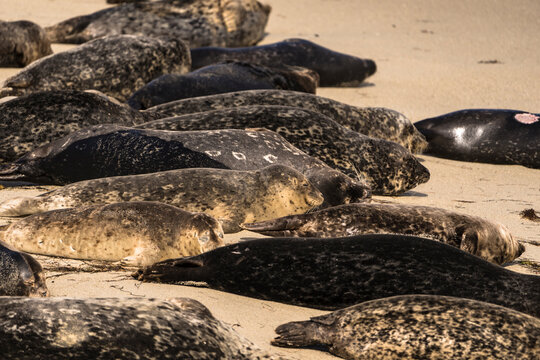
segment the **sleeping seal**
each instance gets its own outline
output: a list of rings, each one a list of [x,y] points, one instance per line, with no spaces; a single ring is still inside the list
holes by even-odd
[[[0,21],[0,67],[23,67],[42,57],[52,54],[51,45],[44,30],[38,25],[29,21],[20,21],[8,22]]]
[[[456,160],[502,164],[517,164],[533,168],[540,168],[540,114],[533,114],[516,110],[480,109],[471,109],[458,111],[417,122],[415,125],[428,141],[427,153],[432,155]]]
[[[15,75],[5,80],[4,89],[0,89],[0,97],[12,95],[17,96],[44,90],[78,90],[95,89],[120,100],[124,101],[137,89],[156,77],[166,73],[183,73],[189,71],[191,61],[187,45],[180,40],[172,38],[162,39],[129,35],[116,35],[95,40],[69,50],[54,54],[34,62]]]
[[[205,306],[197,301],[186,298],[175,298],[166,300],[133,298],[104,298],[92,299],[56,298],[36,299],[5,297],[0,299],[0,346],[3,358],[24,360],[93,359],[105,360],[114,359],[122,360],[143,359],[181,359],[222,360],[235,359],[244,360],[273,358],[239,335],[229,326],[216,319]]]
[[[155,119],[177,116],[199,112],[244,106],[259,105],[276,105],[297,107],[317,112],[352,130],[371,137],[380,138],[398,143],[413,153],[421,153],[427,145],[425,138],[415,127],[407,117],[400,113],[391,109],[375,107],[356,107],[327,98],[306,93],[281,90],[248,90],[242,91],[190,98],[157,105],[142,112],[144,114]]]
[[[191,49],[192,70],[215,63],[228,60],[244,61],[269,66],[280,64],[299,66],[316,71],[320,78],[320,86],[357,86],[376,72],[376,65],[374,61],[369,59],[364,59],[330,50],[305,39],[288,39],[280,42],[266,45],[240,48],[234,48],[204,47]]]
[[[540,319],[510,309],[484,302],[451,297],[422,295],[407,295],[369,301],[325,315],[314,317],[307,321],[292,322],[276,327],[277,338],[272,341],[273,345],[287,347],[324,346],[330,353],[345,359],[497,359],[501,360],[514,359],[537,359],[540,354]]]
[[[36,297],[43,296],[47,296],[48,292],[42,267],[33,257],[25,253],[13,250],[8,247],[4,243],[0,241],[0,296],[31,296]]]
[[[485,301],[507,307],[538,317],[540,312],[540,276],[516,273],[445,244],[427,239],[402,235],[385,235],[375,234],[330,239],[308,238],[274,238],[251,240],[219,248],[197,256],[179,259],[172,259],[157,263],[134,274],[139,280],[172,283],[191,281],[205,281],[211,288],[256,298],[315,308],[333,310],[357,304],[364,301],[398,295],[417,294],[445,295]]]
[[[494,263],[500,264],[512,261],[524,252],[524,246],[514,239],[508,230],[504,225],[492,222],[476,216],[462,214],[438,208],[422,206],[395,204],[358,203],[338,206],[306,214],[294,215],[252,224],[243,224],[242,228],[272,236],[313,237],[334,237],[378,233],[388,233],[420,236],[443,242]]]

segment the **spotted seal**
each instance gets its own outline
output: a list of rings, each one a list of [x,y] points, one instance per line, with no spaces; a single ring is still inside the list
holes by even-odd
[[[369,300],[398,295],[419,294],[454,296],[484,301],[511,308],[538,317],[540,313],[540,276],[516,273],[440,242],[412,236],[371,234],[340,238],[274,238],[251,240],[227,246],[193,257],[167,260],[138,271],[134,276],[141,280],[174,283],[189,281],[206,282],[211,288],[256,298],[315,308],[334,310]]]
[[[0,112],[2,119],[0,123],[0,162],[11,161],[15,160],[32,150],[87,126],[109,123],[128,126],[144,123],[148,117],[126,106],[111,101],[105,96],[94,93],[70,90],[53,90],[37,92],[22,96],[0,104]]]
[[[33,257],[25,253],[16,251],[8,247],[7,245],[0,241],[0,296],[47,296],[48,292],[42,267]]]
[[[95,89],[120,100],[124,101],[137,89],[156,77],[166,73],[184,73],[188,71],[191,63],[188,48],[181,40],[170,38],[162,39],[130,35],[115,35],[92,41],[82,45],[41,59],[34,62],[15,75],[5,80],[4,89],[0,89],[0,96],[14,95],[18,96],[42,90],[78,90]]]
[[[498,359],[537,359],[540,354],[540,319],[500,306],[479,301],[441,296],[417,295],[408,295],[369,301],[308,320],[283,324],[276,328],[277,337],[272,341],[272,345],[288,347],[325,346],[332,354],[345,359]]]
[[[51,45],[44,30],[38,25],[31,21],[18,21],[8,22],[0,21],[0,67],[23,67],[40,58],[52,54]]]
[[[261,89],[275,89],[294,90],[315,93],[319,79],[316,73],[308,69],[289,66],[269,67],[242,62],[233,62],[229,61],[204,67],[186,74],[165,74],[153,80],[135,92],[127,101],[128,105],[137,110],[145,109],[160,104],[187,98],[244,90]]]
[[[134,201],[101,205],[95,205],[49,211],[29,216],[7,226],[0,234],[3,241],[19,250],[43,255],[92,260],[119,261],[131,266],[142,266],[151,264],[157,261],[174,257],[194,255],[213,249],[224,244],[222,227],[217,220],[206,214],[194,214],[170,205],[154,202]]]
[[[52,42],[73,43],[80,43],[108,35],[128,34],[143,35],[153,37],[168,36],[182,40],[188,43],[191,48],[203,46],[226,46],[233,47],[255,45],[263,36],[271,9],[269,5],[263,4],[255,0],[223,0],[218,2],[211,0],[186,1],[182,0],[165,0],[159,1],[124,4],[98,11],[91,14],[75,17],[46,28],[47,34]]]
[[[510,232],[504,225],[492,222],[476,216],[462,214],[440,208],[398,204],[357,203],[333,207],[306,214],[294,215],[252,224],[243,224],[242,228],[272,236],[315,237],[334,237],[376,233],[387,233],[413,235],[424,237],[443,242],[494,263],[500,264],[512,261],[521,255],[525,250],[524,246],[514,239]]]
[[[416,122],[415,125],[420,132],[424,134],[429,143],[427,153],[437,156],[456,160],[502,164],[517,164],[540,169],[540,114],[533,114],[516,110],[482,109],[462,110]]]
[[[144,114],[156,119],[212,110],[217,110],[241,106],[262,105],[277,105],[297,107],[317,112],[328,117],[347,128],[368,136],[389,140],[400,144],[414,153],[421,153],[427,145],[425,138],[414,126],[410,120],[402,114],[391,109],[376,107],[356,107],[327,98],[306,93],[281,90],[248,90],[244,91],[233,92],[185,99],[162,104],[143,110]]]
[[[223,359],[235,359],[244,360],[273,358],[239,335],[228,325],[216,319],[205,306],[197,301],[186,298],[175,298],[164,300],[142,298],[90,298],[86,299],[60,298],[34,299],[10,297],[2,297],[0,301],[0,344],[3,358],[26,360],[35,359],[49,360],[58,359],[107,359],[130,360],[135,358],[142,359],[197,359],[206,360]]]
[[[237,48],[202,47],[191,49],[192,63],[192,70],[215,63],[227,60],[245,61],[268,66],[275,66],[275,64],[282,64],[298,66],[314,70],[320,77],[320,86],[358,86],[368,77],[376,73],[376,63],[370,59],[363,59],[334,51],[304,39],[289,39],[275,43],[258,46]]]
[[[363,135],[346,128],[325,116],[313,111],[293,107],[265,105],[263,106],[245,106],[185,115],[178,117],[172,117],[153,121],[137,126],[137,128],[172,130],[205,130],[231,128],[265,128],[275,131],[292,144],[308,154],[321,160],[331,167],[342,172],[354,179],[365,180],[371,188],[374,194],[393,195],[404,192],[429,180],[429,171],[406,149],[396,143]]]

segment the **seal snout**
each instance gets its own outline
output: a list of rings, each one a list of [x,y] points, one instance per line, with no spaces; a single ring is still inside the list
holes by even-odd
[[[368,76],[370,76],[374,74],[376,72],[377,68],[375,61],[374,61],[370,59],[366,59],[365,62],[366,62],[367,72]]]

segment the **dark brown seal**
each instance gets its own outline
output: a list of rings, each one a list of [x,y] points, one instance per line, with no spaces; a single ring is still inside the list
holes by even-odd
[[[8,22],[0,21],[0,67],[23,67],[40,58],[52,54],[51,45],[44,30],[38,25],[29,21],[20,21]]]

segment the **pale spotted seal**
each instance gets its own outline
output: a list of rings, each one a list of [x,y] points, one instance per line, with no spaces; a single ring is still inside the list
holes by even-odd
[[[134,274],[139,280],[172,283],[191,281],[206,282],[211,288],[257,298],[316,308],[333,310],[357,304],[364,301],[398,295],[417,294],[445,295],[485,301],[507,307],[538,317],[540,312],[540,276],[516,273],[445,244],[427,239],[402,235],[386,235],[374,234],[331,239],[307,238],[274,238],[251,240],[227,246],[193,257],[167,260],[153,265]]]
[[[189,52],[186,45],[180,40],[171,38],[163,39],[129,35],[116,35],[95,40],[74,48],[37,60],[4,82],[4,89],[0,89],[0,96],[17,95],[22,95],[42,90],[78,90],[95,89],[120,100],[124,101],[137,89],[156,77],[166,73],[183,73],[189,71],[191,61]]]
[[[0,67],[23,67],[42,57],[52,54],[51,45],[44,30],[38,25],[29,21],[20,21],[8,22],[0,21]]]
[[[243,224],[242,228],[272,236],[315,237],[334,237],[378,233],[386,233],[412,235],[430,238],[453,246],[494,263],[500,264],[512,261],[524,252],[524,246],[514,239],[509,231],[504,225],[492,222],[476,216],[462,214],[440,208],[398,204],[378,204],[374,203],[366,204],[359,203],[337,206],[306,214],[294,215],[252,224]]]
[[[223,360],[234,359],[245,360],[274,358],[258,348],[248,340],[240,336],[228,325],[216,319],[205,306],[197,301],[186,298],[175,298],[166,300],[133,298],[90,298],[86,299],[60,298],[34,299],[10,297],[2,297],[0,301],[0,346],[3,358],[25,360],[36,359],[47,360],[70,359],[128,360],[137,359],[178,359]]]
[[[540,355],[540,319],[496,305],[478,301],[453,297],[418,295],[408,295],[369,301],[308,320],[283,324],[276,328],[277,337],[272,341],[272,345],[288,347],[323,346],[331,353],[345,359],[501,359],[537,359]]]
[[[331,119],[314,111],[292,107],[265,105],[263,106],[245,106],[204,112],[157,120],[136,126],[140,128],[184,131],[189,130],[206,130],[232,128],[265,128],[275,131],[292,144],[308,154],[321,160],[331,167],[340,171],[354,179],[365,180],[371,188],[374,194],[389,195],[399,194],[427,181],[430,173],[407,149],[396,143],[363,135],[342,126]]]
[[[317,112],[330,118],[348,128],[368,136],[384,139],[398,143],[415,153],[421,153],[427,145],[425,138],[414,126],[409,119],[399,112],[390,109],[377,107],[356,107],[327,98],[306,93],[281,90],[248,90],[244,91],[219,94],[184,99],[155,106],[143,111],[144,114],[155,119],[220,109],[256,105],[277,105],[297,107]]]
[[[305,39],[288,39],[281,42],[259,46],[239,48],[229,48],[207,47],[191,49],[192,63],[192,70],[215,63],[227,60],[245,61],[268,66],[273,66],[280,64],[299,66],[313,70],[320,74],[320,86],[357,86],[376,72],[376,63],[370,59],[364,59],[330,50]]]
[[[31,296],[36,297],[48,295],[48,290],[45,281],[45,277],[41,265],[32,257],[25,253],[13,250],[0,241],[0,296]]]
[[[242,62],[227,62],[207,66],[186,74],[165,74],[153,80],[135,92],[127,101],[128,105],[137,110],[145,109],[160,104],[187,98],[244,90],[261,89],[277,89],[292,90],[315,93],[319,78],[316,73],[308,69],[289,66],[269,67]]]
[[[127,34],[144,35],[153,37],[170,36],[187,42],[191,48],[203,46],[226,46],[233,47],[254,45],[262,38],[268,19],[272,7],[254,0],[223,0],[218,2],[214,0],[199,0],[195,1],[173,0],[158,1],[124,4],[95,12],[91,14],[75,17],[46,28],[47,34],[52,42],[75,43],[80,43],[108,35]]]
[[[503,164],[518,164],[533,168],[540,168],[540,114],[534,114],[516,110],[482,109],[472,109],[459,111],[420,121],[415,124],[419,131],[425,135],[429,143],[426,153],[455,160]]]

